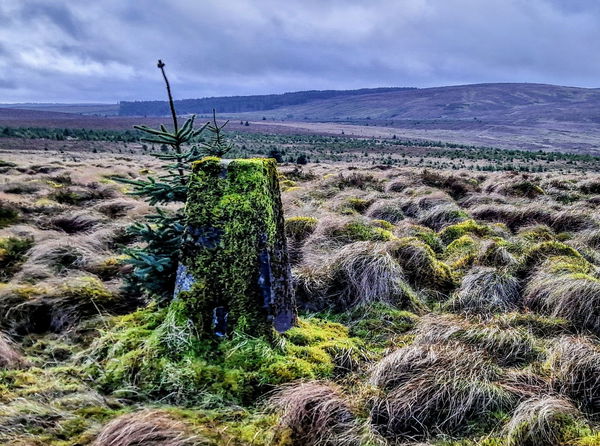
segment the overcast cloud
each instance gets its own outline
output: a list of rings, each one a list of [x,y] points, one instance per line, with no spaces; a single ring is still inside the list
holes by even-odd
[[[136,99],[164,99],[160,75],[155,66],[156,59],[164,58],[178,98],[223,95],[272,93],[310,89],[340,89],[383,86],[432,86],[488,82],[533,82],[590,87],[600,87],[600,0],[220,0],[0,0],[0,102],[112,102]]]

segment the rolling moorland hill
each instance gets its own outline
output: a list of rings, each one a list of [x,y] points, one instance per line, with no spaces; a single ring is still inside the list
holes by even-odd
[[[482,120],[499,123],[529,123],[550,120],[600,124],[600,89],[593,89],[539,84],[517,83],[491,83],[427,88],[391,88],[338,91],[314,91],[287,93],[280,95],[222,97],[180,100],[175,102],[180,113],[209,113],[214,107],[221,113],[245,112],[249,117],[258,112],[257,118],[294,119],[306,119],[314,121],[347,120],[361,120],[365,119],[398,121],[403,120]],[[168,115],[168,110],[166,101],[120,102],[120,115]]]
[[[304,104],[279,108],[268,113],[266,117],[317,120],[360,120],[364,119],[401,121],[424,120],[443,120],[447,121],[478,120],[496,123],[529,124],[544,121],[574,122],[600,124],[600,89],[590,89],[539,84],[513,83],[497,83],[439,87],[386,92],[325,99],[313,101]]]

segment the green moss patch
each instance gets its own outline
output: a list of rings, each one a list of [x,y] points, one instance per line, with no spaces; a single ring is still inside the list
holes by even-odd
[[[16,208],[12,205],[6,202],[0,201],[0,229],[11,225],[19,220],[19,213]]]
[[[276,385],[300,379],[321,379],[338,374],[358,363],[364,354],[364,344],[360,339],[351,337],[347,328],[340,324],[314,318],[300,320],[297,326],[282,334],[273,333],[274,341],[237,332],[219,344],[218,350],[208,349],[198,342],[192,332],[173,325],[172,316],[169,311],[150,307],[116,320],[114,328],[105,332],[86,355],[85,361],[88,371],[103,391],[135,399],[160,398],[181,404],[212,404],[223,402],[253,404],[257,398]]]
[[[394,238],[393,234],[388,230],[367,224],[360,221],[351,221],[340,227],[333,230],[331,234],[332,237],[344,243],[350,243],[358,241],[388,241]]]
[[[26,238],[9,237],[0,239],[0,282],[6,282],[18,271],[27,251],[33,246],[33,240]]]
[[[314,232],[318,223],[317,219],[313,217],[298,216],[296,217],[292,217],[285,219],[285,233],[288,238],[295,242],[301,242],[303,241]]]
[[[492,234],[492,229],[485,225],[477,223],[475,220],[470,219],[453,225],[448,226],[440,232],[440,236],[444,243],[449,243],[465,235],[470,234],[480,237],[485,237]]]

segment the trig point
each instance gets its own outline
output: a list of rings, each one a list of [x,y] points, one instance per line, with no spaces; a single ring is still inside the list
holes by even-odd
[[[186,226],[174,297],[178,305],[192,321],[201,337],[221,337],[238,330],[256,336],[271,334],[273,328],[281,333],[295,324],[296,314],[283,222],[283,214],[275,161],[271,159],[250,159],[224,160],[214,157],[207,157],[193,164],[193,171],[189,181],[186,209]]]

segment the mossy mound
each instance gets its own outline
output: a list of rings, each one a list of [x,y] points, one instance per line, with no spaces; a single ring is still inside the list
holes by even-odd
[[[336,322],[342,323],[350,329],[350,335],[363,339],[371,348],[385,347],[397,337],[403,335],[415,327],[416,324],[419,320],[419,316],[409,311],[403,310],[389,304],[382,302],[373,302],[373,303],[358,306],[346,312],[335,314],[326,314],[322,316]]]
[[[18,285],[11,284],[0,290],[0,312],[5,315],[0,321],[0,326],[9,331],[20,335],[32,333],[59,332],[74,326],[77,322],[90,316],[96,315],[103,310],[115,313],[123,312],[136,306],[137,302],[128,300],[125,296],[108,288],[104,283],[94,276],[81,276],[65,278],[61,284],[50,283],[46,284],[28,285],[24,284]]]
[[[394,235],[388,230],[359,221],[351,221],[336,229],[331,232],[332,237],[342,243],[350,243],[360,241],[388,241],[393,239]]]
[[[478,237],[485,237],[491,235],[493,232],[490,227],[476,222],[475,220],[470,219],[459,223],[445,227],[439,234],[441,239],[447,244],[467,234],[472,234]]]
[[[540,397],[527,400],[521,403],[516,409],[512,419],[505,428],[507,446],[556,446],[571,444],[580,437],[591,432],[589,426],[584,422],[581,414],[569,400],[555,397]]]
[[[300,319],[297,326],[282,334],[273,333],[274,340],[251,336],[238,332],[220,343],[216,350],[198,342],[191,327],[182,327],[174,323],[172,310],[158,310],[152,306],[114,321],[114,327],[107,331],[94,344],[83,360],[88,370],[103,391],[136,399],[159,398],[181,404],[211,404],[218,402],[253,404],[257,398],[276,385],[300,379],[326,378],[345,371],[360,361],[364,353],[364,344],[360,339],[350,337],[348,329],[342,325],[315,318]]]
[[[469,269],[473,264],[479,251],[481,243],[479,239],[473,237],[470,235],[466,234],[451,242],[446,248],[443,254],[443,258],[453,271],[463,272]]]
[[[6,227],[18,221],[20,215],[18,211],[15,206],[9,203],[0,200],[0,228]]]
[[[457,284],[455,275],[449,266],[438,260],[436,255],[430,246],[421,240],[415,237],[404,237],[390,243],[389,252],[403,268],[411,284],[417,287],[433,290],[447,295]]]
[[[17,272],[24,258],[26,253],[33,245],[33,240],[28,238],[7,237],[9,238],[0,238],[0,282],[5,282],[11,279],[13,275]]]
[[[548,258],[557,256],[570,257],[577,259],[582,257],[578,251],[572,247],[557,241],[546,241],[533,245],[524,252],[519,268],[519,272],[523,275],[527,275],[533,272],[533,270]]]
[[[298,216],[296,217],[292,217],[285,219],[285,235],[291,240],[295,242],[302,242],[313,233],[318,223],[317,219],[313,217]]]

